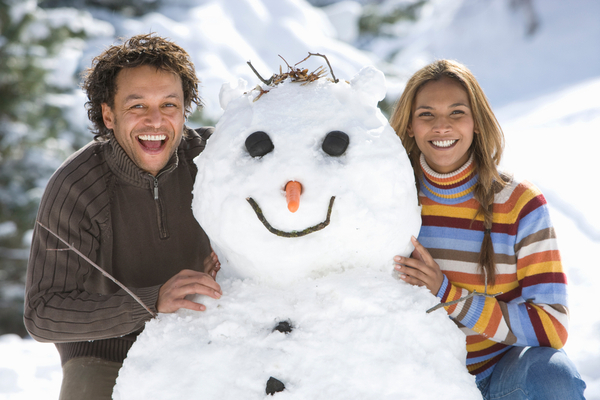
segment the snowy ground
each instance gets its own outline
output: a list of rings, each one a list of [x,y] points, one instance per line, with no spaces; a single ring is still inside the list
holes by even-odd
[[[571,329],[566,349],[588,384],[587,400],[600,400],[600,314],[595,309],[594,293],[599,288],[595,257],[600,251],[600,212],[592,197],[580,195],[592,168],[600,142],[600,101],[598,95],[600,82],[600,32],[597,24],[590,23],[600,12],[600,2],[580,0],[569,3],[553,0],[535,3],[540,11],[540,27],[537,36],[523,39],[523,25],[510,26],[519,22],[500,6],[507,1],[493,0],[482,5],[470,0],[452,2],[436,0],[413,30],[405,48],[396,59],[399,69],[410,73],[425,62],[441,57],[455,58],[468,64],[480,79],[490,98],[505,132],[507,145],[503,165],[540,186],[549,201],[570,286]],[[169,36],[194,53],[200,75],[214,80],[205,79],[204,94],[208,106],[217,102],[215,88],[223,81],[242,75],[252,82],[241,68],[248,59],[272,69],[280,63],[273,55],[295,53],[289,58],[294,62],[308,51],[332,51],[338,43],[331,38],[323,39],[331,29],[307,4],[296,1],[258,1],[253,25],[244,24],[243,8],[228,8],[228,17],[222,17],[225,1],[200,1],[215,18],[222,18],[239,36],[221,36],[221,43],[216,42],[214,32],[218,23],[211,21],[212,33],[203,32],[193,20],[194,12],[170,24],[167,16],[153,15],[142,22],[131,20],[121,21],[115,30],[117,35],[149,31],[150,27]],[[61,374],[58,356],[54,346],[6,335],[0,338],[0,399],[58,398]],[[363,64],[378,57],[348,50],[346,45],[338,45],[340,70],[351,71],[341,78],[350,77]],[[96,43],[88,52],[96,55],[100,46]],[[380,43],[378,53],[390,43]],[[285,34],[288,42],[277,41]]]

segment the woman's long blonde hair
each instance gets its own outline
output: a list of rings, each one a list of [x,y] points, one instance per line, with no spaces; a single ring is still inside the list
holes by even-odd
[[[418,187],[422,173],[419,161],[421,152],[418,147],[414,138],[409,135],[415,99],[417,94],[425,84],[431,81],[437,81],[445,77],[450,78],[461,84],[468,95],[474,121],[474,129],[476,133],[469,151],[473,154],[475,168],[478,175],[478,180],[474,188],[474,197],[480,204],[477,215],[482,215],[484,220],[484,235],[479,258],[479,262],[483,274],[492,286],[495,282],[496,273],[495,268],[494,251],[490,233],[492,227],[494,194],[504,187],[509,180],[507,176],[501,176],[496,168],[501,160],[504,144],[504,136],[501,128],[482,89],[474,76],[467,67],[455,61],[449,60],[438,60],[422,68],[411,77],[394,109],[390,123],[400,138],[408,154],[415,173],[416,181]]]

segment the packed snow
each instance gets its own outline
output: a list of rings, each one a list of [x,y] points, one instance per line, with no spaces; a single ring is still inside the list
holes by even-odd
[[[380,63],[380,57],[397,50],[393,66],[383,65],[389,82],[388,93],[394,99],[401,87],[401,81],[423,64],[437,58],[454,58],[467,64],[480,79],[504,129],[507,143],[503,166],[539,185],[548,199],[569,283],[571,319],[569,339],[565,348],[587,383],[586,399],[600,400],[600,315],[594,307],[598,288],[595,256],[600,250],[600,214],[591,197],[581,194],[594,168],[595,150],[599,147],[600,105],[597,94],[600,87],[600,53],[593,50],[600,47],[600,32],[592,16],[600,14],[600,2],[580,0],[567,3],[557,0],[534,2],[539,18],[538,31],[528,37],[519,21],[525,18],[509,8],[508,1],[432,1],[414,25],[408,27],[400,48],[390,50],[390,41],[371,44],[372,53],[365,53],[335,39],[335,25],[324,18],[322,12],[301,1],[284,0],[244,2],[245,7],[225,7],[227,2],[191,0],[141,19],[107,16],[114,30],[112,35],[91,40],[81,52],[79,63],[87,67],[91,58],[118,36],[153,31],[170,37],[191,52],[203,83],[203,96],[207,105],[207,115],[219,117],[218,95],[221,84],[242,78],[253,83],[256,78],[247,68],[246,61],[250,61],[267,76],[281,64],[280,54],[292,63],[306,56],[309,51],[331,55],[334,70],[340,79],[349,79],[365,65]],[[0,336],[0,399],[58,398],[61,373],[58,355],[53,345],[39,343],[12,335]],[[83,101],[81,97],[74,101],[75,118],[84,121]],[[192,17],[210,12],[213,17],[200,24]],[[327,365],[322,375],[335,379],[335,367]],[[254,18],[246,20],[247,10],[253,11]],[[106,23],[96,22],[106,31]],[[216,30],[227,24],[229,30]],[[276,334],[272,342],[282,339]]]

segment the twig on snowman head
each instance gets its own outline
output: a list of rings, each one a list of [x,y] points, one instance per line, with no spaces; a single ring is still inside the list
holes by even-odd
[[[272,77],[268,80],[265,80],[258,72],[253,66],[249,60],[247,63],[249,65],[252,70],[263,83],[267,85],[271,85],[272,82],[275,76],[276,75],[270,76]]]
[[[115,278],[100,267],[82,253],[72,245],[67,242],[58,235],[51,230],[40,222],[36,221],[39,225],[47,231],[54,236],[68,247],[68,249],[54,249],[54,251],[62,251],[69,250],[73,251],[82,258],[90,264],[105,276],[115,283],[139,303],[145,310],[149,312],[152,317],[156,317],[158,315],[152,311],[149,307],[144,304],[142,300],[129,289],[120,282]]]
[[[330,63],[326,56],[318,53],[311,53],[309,52],[307,57],[299,62],[292,66],[280,55],[279,56],[285,63],[288,70],[284,73],[280,65],[279,74],[273,74],[267,81],[263,78],[249,60],[247,63],[255,74],[260,80],[264,84],[268,86],[275,86],[289,78],[293,82],[300,82],[304,85],[317,80],[327,74],[326,70],[320,65],[315,71],[311,72],[307,69],[301,69],[296,66],[305,61],[312,56],[316,56],[323,57],[326,61],[332,76],[332,81],[335,83],[340,82],[335,76]],[[254,99],[254,101],[258,100],[262,95],[268,92],[268,89],[263,89],[258,84],[255,88],[261,93]]]
[[[303,62],[311,56],[310,52],[308,57],[292,66],[280,55],[278,56],[287,64],[288,71],[284,73],[280,68],[280,74],[272,76],[274,77],[273,84],[276,85],[284,81],[285,79],[290,78],[292,82],[303,82],[302,85],[315,81],[327,73],[321,65],[314,71],[309,73],[308,69],[302,69],[295,67],[299,64]]]
[[[311,56],[318,56],[323,57],[326,61],[331,73],[333,80],[334,83],[338,83],[340,81],[335,76],[332,68],[327,57],[326,56],[319,53],[310,53],[309,51],[309,56],[305,58],[305,60],[309,58]]]

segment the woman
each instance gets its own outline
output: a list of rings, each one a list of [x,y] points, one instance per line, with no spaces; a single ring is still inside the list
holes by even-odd
[[[479,84],[466,67],[454,61],[439,60],[421,69],[409,80],[390,121],[402,141],[414,168],[422,211],[422,228],[411,259],[397,256],[394,260],[401,279],[413,285],[425,286],[439,298],[448,314],[467,335],[467,365],[485,399],[582,399],[585,386],[571,361],[561,349],[566,342],[568,318],[566,280],[546,202],[541,192],[529,182],[516,180],[497,169],[503,150],[503,133]]]

